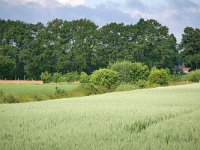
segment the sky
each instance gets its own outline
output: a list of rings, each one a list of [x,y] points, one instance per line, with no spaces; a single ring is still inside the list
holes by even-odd
[[[83,18],[89,19],[101,27],[102,26],[112,22],[122,23],[129,24],[134,24],[138,22],[140,18],[149,19],[154,19],[158,21],[169,28],[170,33],[172,33],[177,37],[177,41],[180,42],[185,27],[189,26],[196,28],[200,28],[200,0],[0,0],[0,19],[4,19],[21,20],[26,22],[33,23],[42,22],[46,24],[47,22],[57,18],[63,19],[68,21]]]

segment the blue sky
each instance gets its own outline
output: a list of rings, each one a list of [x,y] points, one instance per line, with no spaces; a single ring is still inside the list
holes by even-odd
[[[22,20],[26,22],[36,23],[37,22],[41,22],[46,23],[51,20],[57,18],[68,20],[72,20],[76,19],[85,18],[89,19],[96,23],[97,25],[101,26],[111,22],[115,22],[129,24],[136,24],[140,17],[147,19],[154,19],[158,20],[161,24],[165,25],[170,28],[170,33],[174,33],[178,41],[182,40],[181,39],[181,35],[185,27],[188,26],[200,28],[200,0],[0,0],[0,18],[5,19]]]

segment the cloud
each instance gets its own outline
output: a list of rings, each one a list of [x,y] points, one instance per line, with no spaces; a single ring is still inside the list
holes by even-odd
[[[136,0],[103,0],[99,1],[95,0],[0,0],[0,18],[5,19],[23,20],[23,21],[35,23],[40,21],[41,22],[46,23],[51,20],[57,18],[68,20],[72,20],[76,19],[85,18],[89,19],[101,26],[111,22],[116,22],[120,23],[123,22],[126,24],[130,23],[135,24],[141,17],[147,19],[154,19],[170,28],[170,32],[175,34],[179,42],[180,42],[183,31],[186,26],[197,27],[199,28],[200,24],[200,0]]]
[[[91,8],[87,6],[82,5],[78,6],[63,5],[58,7],[44,7],[38,4],[39,3],[30,2],[24,5],[11,5],[5,2],[4,2],[0,4],[0,18],[5,19],[23,20],[24,21],[33,23],[40,22],[46,23],[56,18],[58,18],[66,20],[73,20],[82,18],[86,18],[89,19],[97,24],[101,26],[111,22],[126,23],[135,23],[139,19],[137,18],[133,18],[128,14],[124,13],[117,9],[111,8],[107,8],[104,4],[96,6],[95,8]]]
[[[67,5],[74,6],[72,7],[85,4],[85,0],[3,0],[3,1],[8,3],[12,5],[24,5],[33,3],[38,4],[44,7],[54,6]]]
[[[197,2],[190,0],[163,0],[163,5],[157,5],[155,4],[154,6],[145,4],[144,1],[145,0],[141,1],[131,0],[127,2],[127,6],[129,9],[129,14],[133,17],[138,16],[142,17],[146,19],[155,19],[162,23],[162,24],[167,26],[170,30],[170,32],[175,34],[177,38],[178,42],[180,42],[183,31],[186,26],[199,27],[200,23],[200,4],[196,1]]]
[[[85,0],[57,0],[58,2],[64,5],[67,5],[76,6],[85,4]]]

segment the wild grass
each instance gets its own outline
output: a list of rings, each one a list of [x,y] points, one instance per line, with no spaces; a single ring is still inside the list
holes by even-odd
[[[173,149],[180,150],[200,150],[200,145],[200,83],[197,84],[163,87],[122,92],[118,92],[82,97],[56,100],[26,103],[14,104],[0,104],[0,149],[4,150],[13,149],[19,150],[35,149],[39,150],[68,149],[77,149],[86,150],[90,149],[107,150],[115,150],[119,149],[132,150],[169,150]]]
[[[46,93],[50,93],[55,92],[55,88],[58,87],[60,89],[67,90],[65,91],[70,91],[76,88],[79,85],[71,84],[51,84],[35,85],[21,85],[5,84],[0,84],[0,91],[4,92],[5,93],[23,94],[31,94]]]
[[[69,97],[80,96],[80,94],[78,93],[74,93],[75,89],[79,86],[78,85],[70,84],[64,84],[66,85],[60,84],[53,84],[35,85],[12,85],[6,84],[8,85],[0,85],[0,103],[16,103],[23,102],[40,101],[49,99],[64,98]]]

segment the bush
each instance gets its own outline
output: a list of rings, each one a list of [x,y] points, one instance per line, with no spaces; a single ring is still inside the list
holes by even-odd
[[[160,70],[155,68],[154,67],[151,71],[148,79],[151,84],[167,85],[168,85],[170,77],[170,76],[167,70],[165,69],[160,69]]]
[[[85,83],[81,84],[78,88],[77,91],[79,91],[85,95],[87,96],[90,95],[102,94],[103,93],[109,92],[109,90],[105,87],[96,86],[95,84],[91,83]]]
[[[138,80],[135,85],[137,86],[135,87],[141,88],[145,88],[149,86],[149,82],[145,80]]]
[[[78,81],[80,77],[78,73],[76,72],[70,72],[68,73],[67,73],[59,78],[59,82],[71,82]]]
[[[81,84],[78,89],[78,90],[82,92],[83,94],[88,96],[89,95],[94,95],[99,93],[99,92],[96,86],[92,83],[83,83],[85,84]]]
[[[42,72],[40,76],[41,80],[45,83],[47,83],[51,82],[51,74],[47,72],[49,71],[44,71],[46,72]]]
[[[117,86],[118,86],[120,82],[119,80],[119,76],[117,72],[109,69],[98,69],[100,70],[96,70],[91,76],[91,77],[90,81],[96,85],[100,87],[102,87],[106,88],[110,91],[111,91],[115,90]]]
[[[79,81],[82,83],[89,83],[90,77],[86,74],[88,73],[82,72],[80,73],[80,77]]]
[[[55,72],[57,73],[53,73],[52,77],[51,75],[51,81],[53,82],[57,82],[55,83],[59,82],[59,78],[63,75],[61,73]]]
[[[171,81],[178,81],[182,80],[182,76],[180,72],[176,72],[178,73],[173,73],[171,76]]]
[[[117,62],[113,64],[110,64],[108,67],[113,70],[119,73],[119,75],[121,82],[128,83],[135,83],[139,80],[147,80],[149,75],[149,70],[148,66],[145,65],[141,63],[134,63],[127,61],[123,61],[121,62]]]
[[[187,74],[187,79],[190,81],[195,82],[199,82],[200,80],[200,69],[199,69],[197,70],[196,70],[189,72],[188,76]]]

